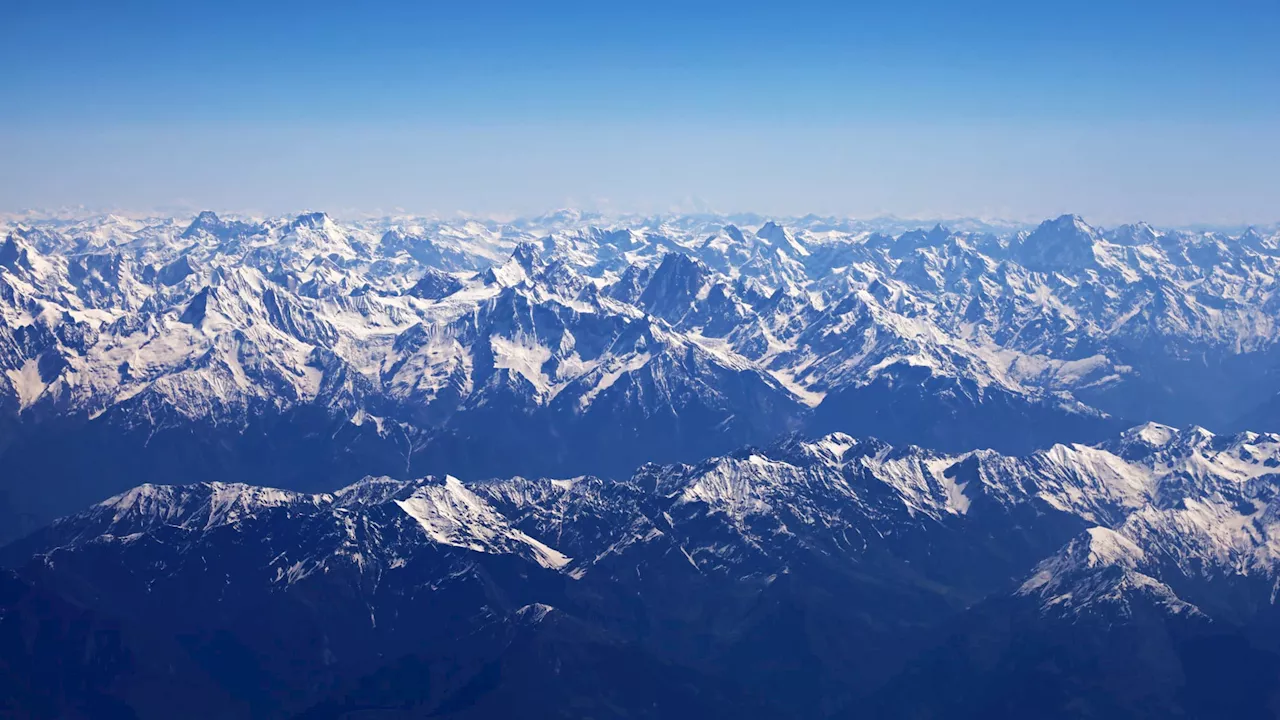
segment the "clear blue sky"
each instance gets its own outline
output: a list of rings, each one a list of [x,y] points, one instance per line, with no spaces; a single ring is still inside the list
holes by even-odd
[[[568,205],[644,211],[691,207],[787,214],[990,215],[1029,219],[1073,210],[1101,222],[1275,222],[1280,216],[1280,2],[916,2],[850,3],[534,2],[60,2],[56,0],[0,0],[0,210],[73,205],[143,209],[187,206],[279,212],[301,209],[522,213]]]

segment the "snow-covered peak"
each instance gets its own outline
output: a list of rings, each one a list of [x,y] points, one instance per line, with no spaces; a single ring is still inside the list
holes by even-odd
[[[165,525],[205,530],[236,523],[243,519],[273,508],[300,505],[316,506],[329,502],[329,497],[236,483],[203,483],[184,486],[142,485],[105,501],[88,513],[89,517],[109,519],[106,532],[124,531],[130,534]]]
[[[1134,542],[1110,529],[1095,526],[1086,531],[1088,537],[1087,542],[1079,543],[1075,540],[1066,555],[1087,568],[1095,568],[1102,565],[1122,567],[1128,569],[1136,569],[1147,559],[1144,551]]]
[[[197,438],[207,426],[246,431],[305,415],[317,437],[342,430],[377,435],[380,473],[425,458],[456,457],[467,467],[429,466],[463,475],[532,472],[623,474],[645,460],[692,460],[746,443],[768,446],[782,431],[845,432],[957,454],[983,446],[1020,454],[1058,442],[1097,441],[1115,426],[1157,417],[1179,427],[1279,429],[1272,356],[1280,340],[1276,311],[1280,256],[1250,248],[1262,237],[1130,227],[1130,235],[1159,238],[1129,245],[1069,214],[1026,233],[1007,227],[841,219],[706,215],[604,218],[574,214],[520,221],[402,216],[351,221],[320,213],[242,221],[208,212],[179,219],[81,218],[15,223],[0,251],[0,421],[64,428],[100,418],[108,434],[189,425]],[[1247,456],[1270,457],[1269,440],[1181,433],[1164,445],[1134,437],[1106,450],[1129,464],[1156,453],[1167,476],[1258,478]],[[1153,480],[1123,497],[1180,497],[1175,485]],[[515,423],[496,447],[477,428],[503,427]],[[1101,456],[1074,451],[1063,455],[1085,468]],[[614,427],[636,427],[634,442],[619,444]],[[539,464],[522,467],[527,439]],[[21,480],[27,488],[46,482],[39,472]]]
[[[306,228],[316,230],[321,230],[333,225],[332,219],[324,212],[311,212],[298,215],[291,223],[290,227],[295,229],[302,228]]]
[[[32,269],[30,255],[33,251],[24,238],[16,231],[10,231],[0,245],[0,267],[10,271],[21,271]]]
[[[1106,235],[1110,240],[1118,245],[1137,246],[1153,243],[1160,239],[1161,233],[1145,222],[1141,222],[1134,224],[1122,225]]]
[[[383,504],[412,490],[418,485],[417,481],[396,479],[385,476],[370,476],[333,492],[334,501],[338,506],[350,507],[369,506]]]
[[[1168,445],[1178,434],[1174,428],[1154,422],[1149,422],[1124,432],[1122,436],[1123,439],[1142,443],[1152,448],[1159,448]]]
[[[525,271],[525,273],[531,276],[536,274],[544,265],[538,246],[534,243],[530,242],[521,242],[512,250],[511,259]]]
[[[846,433],[832,433],[816,440],[801,444],[805,451],[815,457],[825,461],[836,463],[842,463],[851,451],[864,443]]]
[[[1120,457],[1103,445],[1064,445],[1020,457],[985,451],[949,455],[835,433],[810,439],[792,437],[768,448],[748,448],[692,464],[646,465],[628,479],[514,479],[466,482],[450,476],[403,480],[373,476],[332,493],[312,494],[212,482],[188,486],[143,485],[52,526],[47,542],[65,552],[87,544],[128,542],[183,532],[183,548],[207,548],[228,542],[275,547],[278,582],[291,584],[342,562],[363,573],[421,563],[437,572],[459,573],[488,557],[576,577],[640,565],[646,574],[658,560],[726,577],[767,577],[817,556],[836,567],[898,556],[932,562],[922,552],[940,537],[967,547],[988,547],[994,537],[1016,556],[1022,543],[1042,543],[1041,552],[1008,572],[1027,573],[1016,593],[1052,613],[1206,613],[1204,587],[1225,577],[1270,587],[1280,579],[1280,494],[1273,471],[1275,438],[1248,432],[1228,439],[1151,424],[1123,433],[1124,438],[1144,437],[1162,450],[1139,457]]]
[[[406,499],[394,501],[405,513],[416,521],[434,542],[486,553],[526,553],[542,566],[554,569],[562,568],[570,562],[570,558],[511,527],[506,519],[454,477],[448,476],[442,484],[427,484],[420,487]]]
[[[1097,232],[1077,215],[1064,215],[1052,220],[1046,220],[1022,240],[1018,248],[1018,261],[1030,270],[1042,272],[1074,272],[1091,266],[1096,262],[1094,246],[1098,239]]]
[[[202,211],[190,222],[181,235],[182,238],[191,238],[199,235],[205,233],[216,236],[223,227],[223,221],[219,218],[217,214],[211,211]]]
[[[568,566],[572,559],[520,530],[488,502],[452,476],[405,481],[370,477],[330,494],[311,494],[233,483],[204,483],[192,485],[142,485],[108,500],[83,513],[59,521],[51,531],[63,534],[67,543],[91,542],[101,536],[134,538],[174,527],[200,535],[232,527],[245,534],[272,532],[276,522],[283,522],[289,533],[305,529],[293,523],[308,522],[321,529],[332,523],[348,529],[357,517],[366,522],[384,523],[405,519],[414,530],[403,538],[411,544],[431,544],[496,555],[516,555],[554,571]]]
[[[690,310],[697,301],[706,297],[704,290],[709,292],[708,285],[712,273],[704,264],[683,253],[667,253],[654,271],[638,300],[639,305],[646,308],[656,316],[674,320]]]
[[[799,242],[791,232],[770,220],[757,231],[756,236],[771,246],[780,249],[796,257],[801,258],[809,256],[810,251]]]
[[[1148,606],[1175,615],[1200,615],[1199,609],[1179,598],[1169,586],[1141,570],[1148,564],[1147,554],[1140,546],[1125,536],[1106,528],[1094,527],[1070,542],[1059,554],[1040,563],[1035,572],[1019,589],[1019,595],[1038,597],[1044,611],[1077,614],[1088,612],[1112,612],[1128,618]]]

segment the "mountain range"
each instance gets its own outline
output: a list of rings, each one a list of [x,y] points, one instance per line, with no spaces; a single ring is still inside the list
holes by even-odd
[[[1265,717],[1276,708],[1280,657],[1274,644],[1280,532],[1280,435],[1224,435],[1151,423],[1097,445],[1060,445],[1020,457],[983,450],[953,455],[833,434],[809,442],[795,437],[691,464],[645,465],[627,479],[495,480],[465,483],[450,475],[404,480],[373,476],[330,493],[306,493],[239,484],[141,485],[6,546],[0,560],[18,573],[9,580],[58,597],[58,607],[91,608],[95,618],[59,621],[72,628],[56,636],[28,605],[9,604],[1,621],[6,645],[43,658],[75,629],[74,654],[88,657],[66,702],[94,716],[104,708],[127,708],[138,717],[491,717],[518,711],[529,717],[734,717],[1122,716]]]
[[[396,218],[341,222],[321,212],[278,218],[70,218],[9,223],[0,251],[0,542],[0,655],[8,715],[28,717],[1169,717],[1272,717],[1280,713],[1280,540],[1269,537],[1280,517],[1279,233],[1190,232],[1133,225],[1102,229],[1069,214],[1020,231],[980,226],[904,230],[839,219],[672,216],[615,220],[568,211],[513,222]]]

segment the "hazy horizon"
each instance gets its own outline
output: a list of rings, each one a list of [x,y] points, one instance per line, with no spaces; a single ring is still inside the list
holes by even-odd
[[[561,206],[525,213],[414,212],[403,208],[379,208],[375,209],[302,207],[271,212],[259,210],[188,206],[149,208],[64,206],[0,211],[0,229],[25,224],[78,224],[115,217],[134,222],[191,222],[202,212],[212,212],[222,218],[256,221],[279,221],[313,213],[323,213],[340,223],[397,225],[409,221],[456,223],[471,221],[491,224],[548,221],[557,213],[574,212],[581,214],[585,226],[598,221],[602,226],[626,225],[636,227],[655,221],[663,222],[691,218],[718,219],[750,229],[774,221],[789,227],[794,223],[803,227],[826,221],[862,226],[869,231],[897,233],[915,229],[927,229],[937,225],[956,232],[992,232],[999,234],[1030,230],[1065,215],[1077,216],[1098,230],[1109,230],[1124,226],[1145,224],[1160,230],[1225,233],[1232,235],[1254,228],[1262,232],[1272,232],[1280,228],[1280,221],[1255,223],[1197,222],[1166,224],[1134,219],[1105,222],[1074,212],[1022,219],[1009,217],[957,215],[947,216],[903,216],[894,214],[858,215],[836,213],[772,214],[748,210],[728,211],[703,207],[678,207],[650,212],[626,211],[580,206]]]
[[[1243,4],[1231,14],[1190,3],[1079,4],[1066,12],[999,2],[961,8],[921,1],[905,11],[822,4],[604,7],[573,3],[550,9],[498,3],[452,7],[352,8],[335,3],[107,8],[85,3],[45,3],[0,10],[10,33],[0,57],[0,211],[60,206],[238,208],[276,214],[303,208],[403,209],[418,214],[528,215],[563,206],[641,213],[704,208],[778,215],[1045,218],[1072,211],[1102,225],[1143,220],[1162,226],[1271,224],[1280,219],[1280,132],[1280,51],[1272,40],[1280,29],[1280,12],[1274,4]]]

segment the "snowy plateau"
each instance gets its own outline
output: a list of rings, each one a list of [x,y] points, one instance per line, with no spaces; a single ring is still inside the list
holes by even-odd
[[[1071,718],[1280,717],[1280,231],[1096,227],[1071,214],[1022,228],[969,221],[919,228],[905,221],[695,215],[613,217],[566,211],[512,221],[399,217],[342,221],[320,212],[287,217],[0,216],[0,552],[0,716],[122,718]]]

